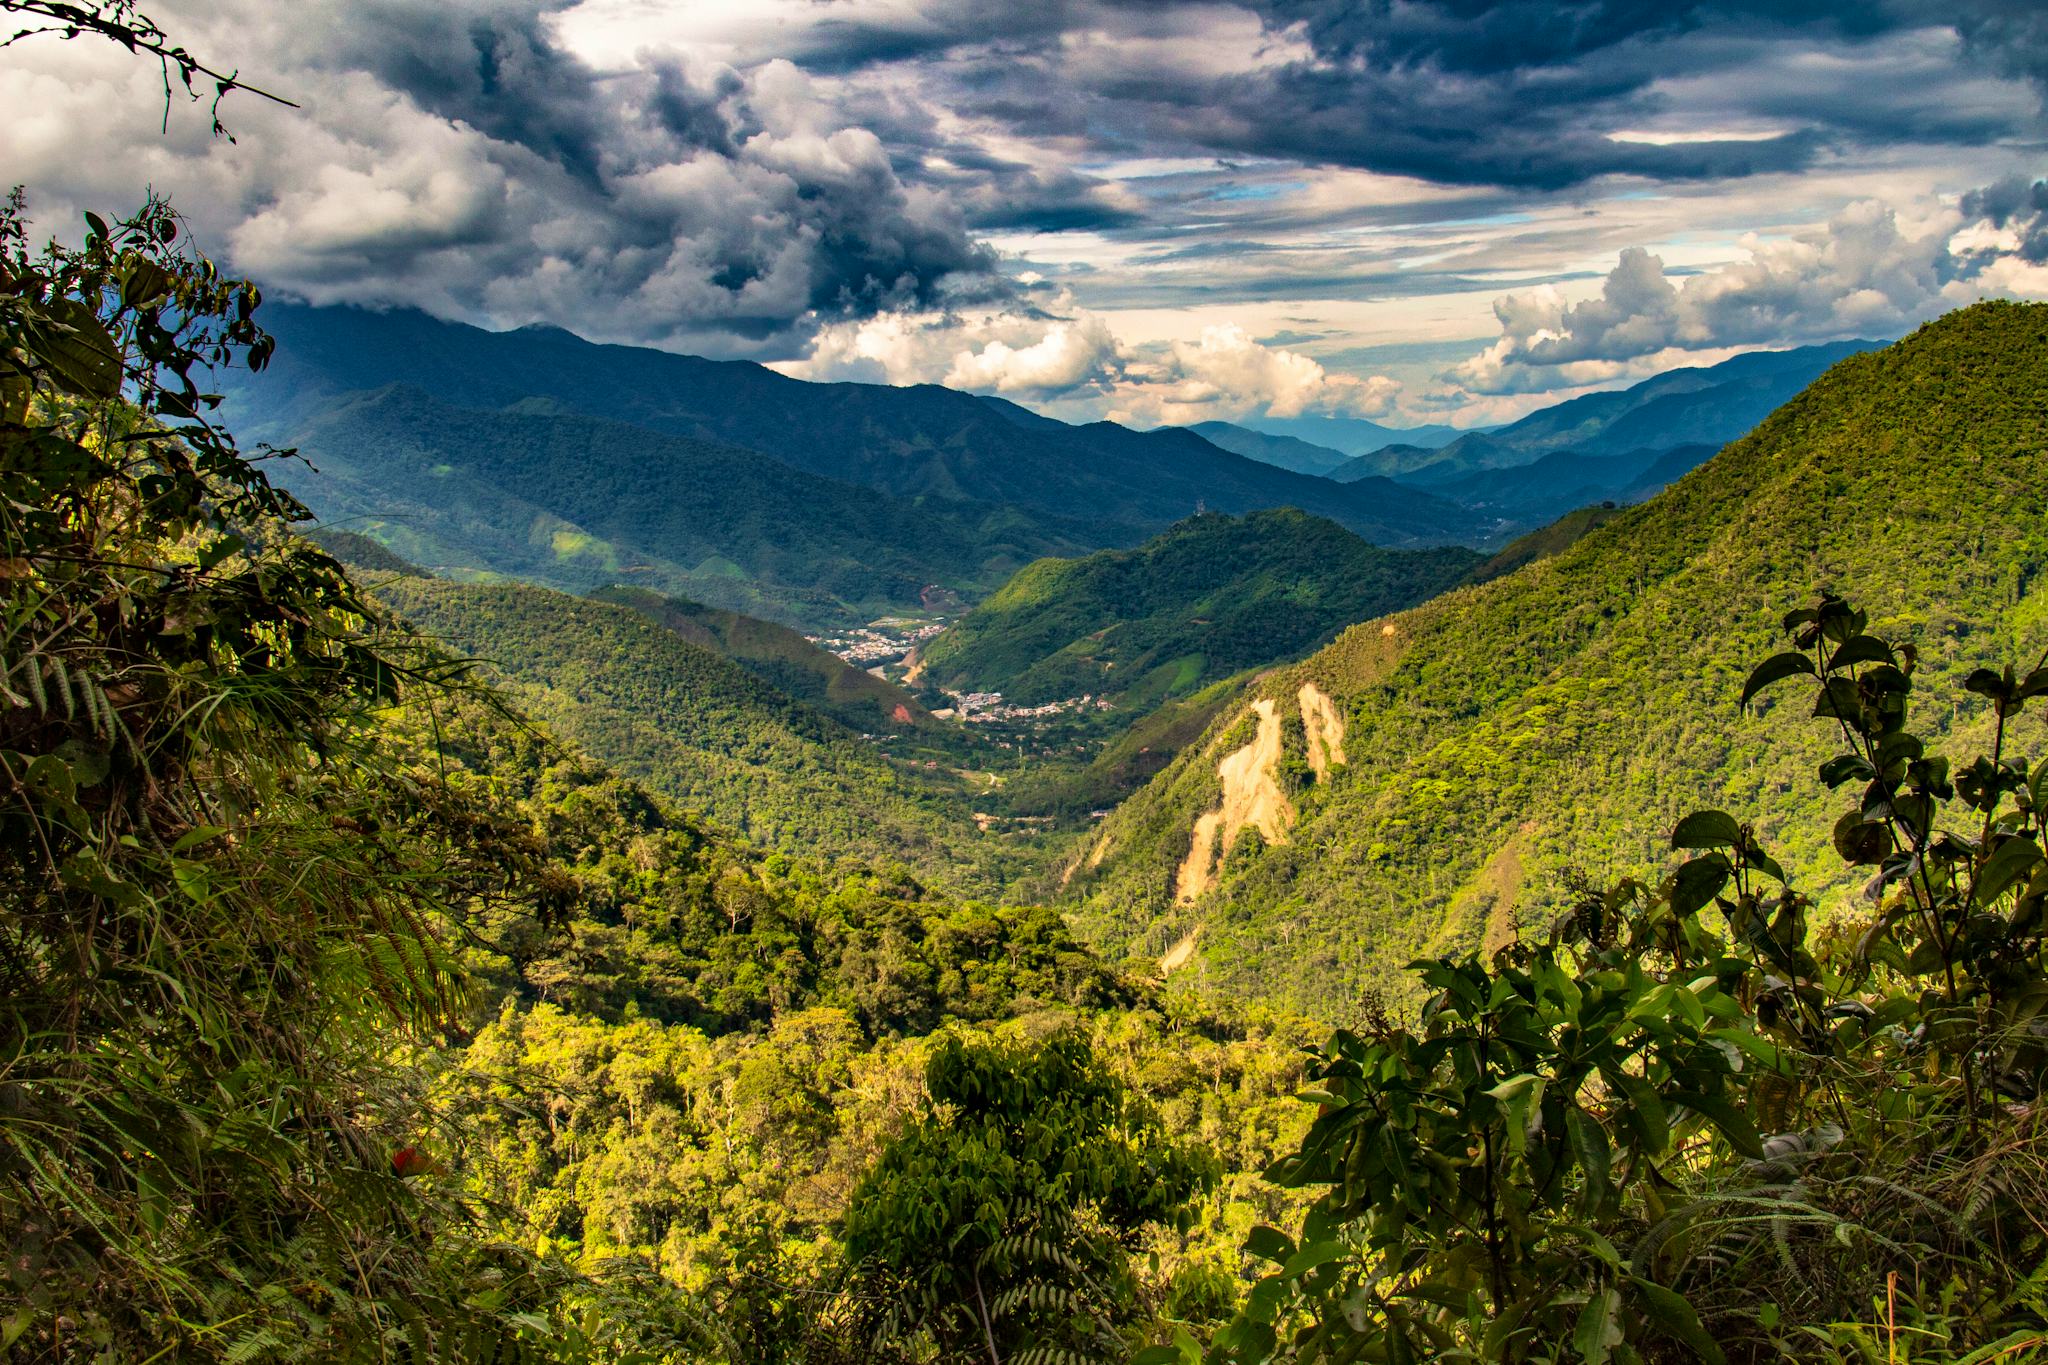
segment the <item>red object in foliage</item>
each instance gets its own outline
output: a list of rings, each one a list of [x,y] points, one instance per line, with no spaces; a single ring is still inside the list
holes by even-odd
[[[394,1174],[402,1178],[420,1174],[428,1170],[431,1164],[430,1159],[416,1147],[408,1146],[397,1149],[392,1153],[391,1164]]]

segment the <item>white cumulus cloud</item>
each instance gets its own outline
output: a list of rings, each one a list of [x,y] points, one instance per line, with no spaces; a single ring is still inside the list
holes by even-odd
[[[1624,249],[1597,297],[1572,304],[1555,285],[1509,295],[1494,302],[1500,338],[1444,376],[1465,391],[1477,394],[1532,393],[1608,382],[1725,349],[1860,337],[1887,337],[1949,309],[1992,296],[2048,297],[2048,271],[2023,257],[2024,233],[1986,216],[1966,223],[1962,209],[1942,204],[1914,219],[1878,200],[1850,204],[1821,229],[1782,239],[1742,238],[1747,258],[1673,282],[1659,257],[1639,247]]]
[[[903,384],[928,383],[1031,400],[1066,417],[1111,419],[1137,425],[1184,424],[1260,416],[1290,418],[1310,413],[1378,418],[1392,412],[1402,387],[1390,378],[1332,373],[1310,356],[1262,343],[1238,325],[1206,325],[1193,339],[1140,350],[1120,341],[1108,322],[1062,294],[1046,307],[1030,312],[994,309],[965,313],[884,314],[823,329],[807,358],[775,367],[798,378]]]

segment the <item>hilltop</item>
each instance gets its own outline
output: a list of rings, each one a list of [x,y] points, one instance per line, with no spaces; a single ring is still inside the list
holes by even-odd
[[[1562,450],[1593,458],[1688,445],[1715,448],[1739,438],[1837,361],[1884,343],[1858,340],[1778,351],[1752,351],[1711,366],[1674,368],[1622,389],[1592,393],[1543,407],[1507,426],[1464,434],[1446,444],[1390,445],[1361,456],[1329,476],[1340,481],[1392,474],[1424,488],[1479,470],[1510,468]]]
[[[1186,428],[1219,447],[1258,461],[1303,474],[1326,476],[1352,459],[1346,452],[1289,436],[1274,435],[1222,421],[1196,423]]]
[[[2029,662],[2048,640],[2048,392],[2048,307],[1993,302],[1949,315],[1892,347],[1843,359],[1748,435],[1647,503],[1619,511],[1560,552],[1499,579],[1351,629],[1326,649],[1247,688],[1197,744],[1110,818],[1068,871],[1076,921],[1113,953],[1153,960],[1200,931],[1186,969],[1215,988],[1335,1014],[1367,989],[1403,990],[1399,968],[1413,953],[1497,941],[1521,923],[1541,925],[1566,895],[1568,868],[1604,877],[1662,866],[1670,823],[1685,810],[1716,804],[1792,835],[1787,868],[1802,885],[1842,888],[1840,862],[1803,832],[1828,828],[1832,801],[1812,776],[1823,739],[1804,717],[1766,706],[1758,718],[1739,715],[1734,702],[1747,666],[1769,650],[1778,617],[1825,585],[1851,592],[1872,611],[1872,628],[1916,642],[1925,688],[1953,704],[1950,723],[1968,728],[1982,717],[1956,670],[2001,656]]]
[[[842,723],[863,730],[897,730],[932,723],[924,706],[901,688],[824,650],[796,631],[768,621],[632,587],[611,587],[589,594],[590,599],[634,608],[692,643],[714,651],[765,680],[786,695],[822,711]]]

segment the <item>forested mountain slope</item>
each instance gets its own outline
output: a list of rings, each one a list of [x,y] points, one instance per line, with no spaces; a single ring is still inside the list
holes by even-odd
[[[899,498],[802,472],[751,451],[532,405],[506,411],[453,407],[413,387],[393,386],[306,408],[289,431],[312,465],[279,466],[279,476],[325,520],[377,538],[404,557],[443,574],[509,575],[578,592],[624,579],[715,605],[802,623],[866,619],[916,602],[933,582],[975,595],[992,590],[1023,564],[1046,553],[1072,553],[1100,544],[1101,529],[1008,508],[943,499]]]
[[[1352,622],[1422,601],[1461,580],[1481,559],[1466,550],[1386,551],[1368,544],[1330,521],[1287,508],[1235,518],[1215,513],[1188,519],[1135,549],[1104,551],[1080,559],[1044,559],[1022,570],[1002,590],[936,637],[921,652],[927,679],[959,690],[994,690],[1017,702],[1036,703],[1091,693],[1120,695],[1141,706],[1185,695],[1231,673],[1291,658]]]
[[[951,773],[900,770],[841,725],[633,607],[583,599],[528,585],[459,583],[404,577],[378,583],[374,591],[412,626],[483,663],[483,674],[522,711],[622,773],[766,849],[908,869],[910,875],[941,888],[994,895],[1023,851],[973,828]]]
[[[816,708],[844,724],[865,731],[899,730],[933,722],[925,707],[903,689],[822,649],[798,632],[775,623],[638,588],[614,586],[589,594],[590,599],[633,608],[690,641],[732,660],[788,696]]]
[[[593,345],[557,328],[494,333],[409,312],[285,307],[267,309],[280,344],[276,362],[266,376],[234,386],[234,420],[281,443],[294,441],[302,424],[341,395],[405,382],[459,407],[497,409],[541,398],[563,411],[610,419],[674,436],[744,447],[809,473],[894,494],[999,503],[1102,525],[1096,546],[1134,541],[1206,504],[1223,512],[1296,505],[1338,521],[1377,544],[1447,543],[1484,533],[1471,515],[1425,493],[1376,481],[1348,488],[1243,459],[1182,430],[1141,433],[1106,422],[1077,427],[1055,422],[1019,423],[980,398],[939,387],[806,383],[747,362],[720,362],[635,347]]]
[[[1400,990],[1399,966],[1417,951],[1497,940],[1521,921],[1540,925],[1565,895],[1565,870],[1581,867],[1598,879],[1664,865],[1666,836],[1679,813],[1712,804],[1757,820],[1767,839],[1790,830],[1788,870],[1804,886],[1841,888],[1840,861],[1811,834],[1831,826],[1834,801],[1812,775],[1826,737],[1805,716],[1764,702],[1757,717],[1738,714],[1735,699],[1748,666],[1771,650],[1779,616],[1832,586],[1871,610],[1873,628],[1917,643],[1924,691],[1951,707],[1950,724],[1979,726],[1984,707],[1961,690],[1959,669],[2003,657],[2030,666],[2048,639],[2048,306],[1990,303],[1952,314],[1887,349],[1845,359],[1740,441],[1651,501],[1616,515],[1562,552],[1500,579],[1352,629],[1305,663],[1262,680],[1166,772],[1114,814],[1069,871],[1078,922],[1111,952],[1151,958],[1200,930],[1188,967],[1216,988],[1338,1013],[1364,988]],[[1335,699],[1334,721],[1309,690]],[[1335,763],[1315,774],[1312,748]]]
[[[1139,1098],[1142,1129],[1198,1148],[1223,1177],[1180,1227],[1151,1229],[1126,1315],[1141,1320],[1157,1303],[1195,1320],[1228,1311],[1238,1272],[1237,1244],[1253,1221],[1284,1221],[1301,1201],[1255,1174],[1296,1140],[1309,1115],[1296,1098],[1308,1028],[1268,1016],[1217,1017],[1110,968],[1073,936],[1056,911],[943,898],[851,863],[828,875],[809,860],[759,854],[551,735],[468,697],[404,709],[386,719],[386,746],[520,831],[569,901],[552,930],[500,909],[472,924],[464,965],[478,997],[468,1035],[433,1058],[435,1104],[460,1120],[431,1150],[461,1171],[498,1236],[619,1282],[618,1319],[649,1323],[680,1305],[687,1329],[656,1358],[743,1364],[783,1358],[840,1363],[893,1358],[888,1344],[849,1339],[834,1297],[848,1291],[840,1255],[850,1206],[868,1170],[927,1103],[926,1064],[948,1036],[1034,1046],[1055,1035],[1090,1039],[1103,1068]],[[635,1266],[659,1273],[660,1282],[636,1282]]]

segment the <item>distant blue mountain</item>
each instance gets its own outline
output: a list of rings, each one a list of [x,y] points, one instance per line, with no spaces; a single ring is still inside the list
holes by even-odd
[[[1304,416],[1288,419],[1246,418],[1238,425],[1266,435],[1289,438],[1340,451],[1355,457],[1393,445],[1407,445],[1425,449],[1434,449],[1448,444],[1473,430],[1485,431],[1491,428],[1462,429],[1441,425],[1428,425],[1410,428],[1392,428],[1364,419],[1317,416]]]
[[[1248,458],[1303,474],[1324,476],[1354,458],[1345,452],[1287,436],[1277,436],[1226,422],[1214,421],[1197,424],[1188,428],[1219,447]]]
[[[1740,437],[1841,358],[1888,344],[1882,341],[1856,340],[1788,350],[1750,352],[1713,366],[1673,369],[1625,389],[1588,394],[1548,406],[1504,427],[1466,434],[1435,448],[1420,442],[1385,447],[1357,458],[1329,476],[1340,482],[1371,476],[1393,477],[1423,487],[1478,470],[1529,464],[1545,454],[1567,450],[1591,456],[1692,445],[1718,447]]]

